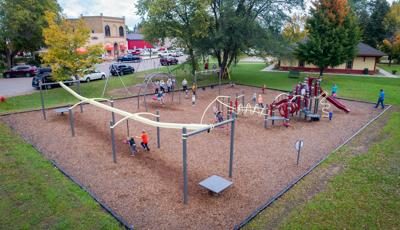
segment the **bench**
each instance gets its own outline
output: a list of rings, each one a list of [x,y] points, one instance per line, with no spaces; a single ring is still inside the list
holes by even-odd
[[[288,77],[291,78],[299,78],[300,76],[300,71],[296,70],[290,70],[289,73]]]
[[[69,107],[61,107],[63,108],[58,108],[53,110],[58,114],[64,115],[64,111],[65,113],[69,112]]]
[[[200,182],[199,185],[205,188],[211,192],[215,195],[218,195],[229,187],[234,183],[221,177],[216,175],[213,175]]]

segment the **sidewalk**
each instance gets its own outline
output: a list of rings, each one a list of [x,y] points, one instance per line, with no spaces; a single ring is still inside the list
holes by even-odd
[[[397,76],[392,74],[381,68],[377,67],[378,70],[380,74],[386,77],[393,78],[400,78],[400,76]]]

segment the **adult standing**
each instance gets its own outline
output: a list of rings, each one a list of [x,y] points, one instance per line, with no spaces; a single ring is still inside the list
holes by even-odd
[[[376,104],[375,108],[377,108],[379,105],[380,104],[382,109],[384,109],[384,105],[383,101],[384,103],[385,94],[383,89],[380,89],[380,91],[377,104]]]

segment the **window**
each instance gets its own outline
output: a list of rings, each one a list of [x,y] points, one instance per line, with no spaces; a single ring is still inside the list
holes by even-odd
[[[119,29],[119,35],[120,37],[124,37],[124,30],[122,26],[120,26]]]
[[[304,61],[299,60],[298,67],[304,67],[305,63]]]
[[[110,37],[111,35],[110,28],[107,24],[105,27],[105,35],[106,37]]]
[[[351,60],[350,62],[349,60],[346,64],[346,69],[352,69],[353,67],[353,61]]]

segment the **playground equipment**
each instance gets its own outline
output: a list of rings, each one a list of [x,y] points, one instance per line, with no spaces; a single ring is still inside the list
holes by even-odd
[[[330,113],[331,104],[349,114],[350,110],[333,96],[328,96],[328,93],[320,87],[321,79],[308,77],[303,82],[296,85],[293,90],[287,93],[281,93],[275,97],[271,104],[261,107],[257,105],[252,106],[249,102],[246,106],[244,100],[244,92],[240,95],[236,94],[235,100],[232,101],[230,96],[218,96],[206,107],[201,118],[200,123],[203,123],[205,115],[212,104],[222,105],[222,111],[225,106],[227,109],[227,119],[231,114],[242,115],[256,115],[264,117],[264,127],[267,128],[269,120],[273,126],[276,121],[282,121],[284,126],[288,127],[290,121],[296,114],[301,118],[303,114],[305,119],[311,121],[318,121],[322,118],[330,118],[331,111]],[[225,99],[229,99],[226,104]],[[238,103],[241,98],[242,102]]]
[[[184,204],[188,204],[188,184],[187,161],[187,145],[189,137],[205,132],[209,132],[215,128],[229,123],[231,128],[230,137],[229,171],[228,172],[229,177],[232,179],[234,146],[234,136],[236,115],[233,114],[232,118],[215,124],[192,124],[176,123],[160,122],[159,118],[160,116],[158,111],[156,114],[145,112],[135,113],[131,113],[114,107],[114,101],[105,99],[93,98],[86,98],[80,95],[70,88],[66,86],[63,82],[58,82],[58,84],[73,96],[79,100],[79,102],[68,108],[72,135],[74,137],[74,122],[72,110],[75,107],[83,103],[87,103],[110,112],[111,112],[112,118],[110,122],[111,139],[113,160],[116,164],[116,156],[115,135],[114,130],[117,125],[129,119],[155,127],[157,127],[157,144],[160,148],[160,132],[159,128],[180,129],[182,130],[182,157],[183,179],[183,200]],[[116,122],[115,121],[115,113],[123,117],[123,118]],[[105,100],[110,102],[111,106],[99,102],[98,100]],[[156,117],[156,120],[152,120],[143,116],[149,116]],[[129,126],[127,122],[128,136],[129,134]],[[187,131],[191,129],[191,133]]]
[[[176,79],[174,75],[170,73],[160,72],[156,72],[158,73],[152,73],[145,76],[144,82],[140,88],[139,91],[137,99],[137,107],[139,110],[140,104],[140,97],[143,96],[144,103],[146,111],[148,111],[147,102],[146,100],[147,90],[150,84],[151,87],[157,87],[155,83],[156,80],[165,80],[165,82],[169,79],[176,83]],[[172,102],[174,99],[174,90],[172,90]]]

